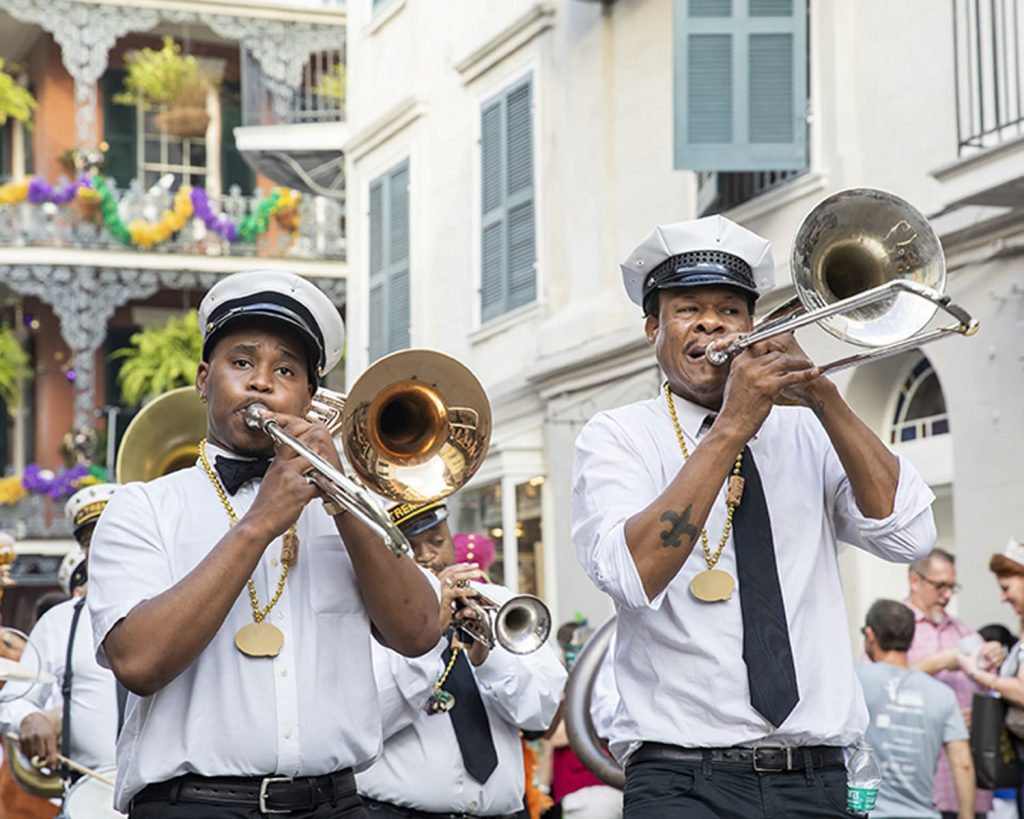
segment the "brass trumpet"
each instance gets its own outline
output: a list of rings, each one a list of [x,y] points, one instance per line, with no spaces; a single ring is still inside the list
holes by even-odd
[[[466,618],[459,623],[458,628],[473,640],[493,649],[495,645],[499,645],[511,653],[521,655],[535,652],[545,644],[550,634],[552,619],[547,605],[536,596],[525,594],[517,595],[500,605],[481,591],[478,585],[470,582],[464,582],[459,585],[471,588],[476,592],[473,597],[462,598],[453,605],[457,608],[467,608],[475,613],[475,618]]]

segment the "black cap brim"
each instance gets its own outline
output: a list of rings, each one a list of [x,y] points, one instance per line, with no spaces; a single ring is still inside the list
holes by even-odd
[[[431,509],[424,513],[415,517],[407,523],[401,525],[400,529],[406,537],[413,537],[435,527],[448,518],[448,510],[446,506],[442,506],[437,508]]]
[[[756,287],[745,282],[722,265],[702,265],[698,267],[682,267],[657,279],[645,292],[645,296],[654,290],[662,290],[672,288],[717,285],[735,287],[751,295],[756,299],[759,294]]]
[[[297,332],[306,348],[310,381],[318,385],[324,362],[324,346],[322,337],[310,312],[293,300],[276,294],[258,294],[281,300],[262,299],[228,302],[214,311],[207,324],[201,359],[207,362],[218,338],[230,327],[242,321],[264,319],[282,324]],[[285,301],[294,302],[288,305]]]

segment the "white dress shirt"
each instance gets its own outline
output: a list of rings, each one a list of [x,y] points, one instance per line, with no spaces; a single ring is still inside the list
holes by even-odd
[[[484,784],[479,783],[466,772],[450,715],[428,714],[422,709],[445,666],[442,655],[449,642],[444,637],[431,653],[412,660],[375,644],[373,648],[374,669],[380,694],[385,738],[382,756],[368,769],[357,775],[357,790],[366,797],[427,812],[472,814],[484,816],[514,813],[522,809],[525,784],[520,729],[539,731],[548,728],[558,708],[567,675],[554,650],[548,644],[531,654],[516,656],[497,646],[480,666],[471,666],[487,715],[497,755],[498,765]],[[505,586],[482,585],[487,595],[500,605],[513,595]]]
[[[700,540],[674,579],[652,601],[647,598],[624,536],[625,522],[659,496],[684,466],[663,391],[657,397],[595,415],[577,439],[572,506],[573,540],[582,565],[595,584],[613,598],[618,614],[615,674],[621,699],[612,728],[611,751],[622,761],[643,740],[689,747],[720,747],[755,743],[846,746],[862,736],[868,715],[854,672],[838,560],[839,541],[852,544],[888,561],[907,563],[926,555],[936,539],[930,505],[934,497],[912,466],[902,457],[893,513],[883,520],[868,519],[859,511],[848,479],[822,426],[808,409],[776,406],[749,444],[764,486],[800,696],[799,704],[776,730],[750,705],[747,669],[742,656],[743,629],[738,588],[727,602],[703,603],[690,596],[689,581],[706,568]],[[679,421],[693,453],[707,409],[674,396]],[[724,485],[705,523],[710,545],[714,550],[723,530],[726,510]],[[734,543],[731,534],[716,567],[737,578]]]
[[[266,620],[284,632],[283,647],[275,658],[245,657],[233,644],[237,630],[254,621],[248,594],[244,587],[221,627],[199,657],[174,680],[150,697],[129,696],[125,724],[117,746],[116,806],[122,811],[142,787],[190,772],[211,776],[316,775],[369,764],[381,747],[381,731],[370,649],[370,624],[349,557],[332,519],[317,501],[306,506],[297,522],[298,560],[289,572],[282,595]],[[88,600],[99,662],[108,664],[101,644],[112,627],[140,603],[170,588],[198,565],[229,529],[229,519],[207,475],[199,464],[146,483],[130,483],[116,493],[98,523],[92,543]],[[281,538],[270,543],[253,575],[261,606],[273,597],[280,574]],[[229,499],[239,519],[254,501],[259,483],[250,481]],[[209,461],[226,452],[208,444]]]
[[[108,769],[113,767],[117,725],[117,699],[115,681],[112,673],[98,664],[95,659],[90,614],[84,606],[77,625],[72,654],[72,684],[70,710],[70,748],[60,751],[74,761],[94,769]],[[5,687],[4,697],[17,697],[5,703],[0,717],[7,730],[17,732],[23,719],[31,714],[63,708],[62,687],[65,679],[68,642],[75,605],[80,601],[77,597],[54,606],[39,619],[31,632],[24,656],[27,663],[34,653],[33,648],[38,649],[41,669],[55,676],[55,682],[30,685],[11,682]]]

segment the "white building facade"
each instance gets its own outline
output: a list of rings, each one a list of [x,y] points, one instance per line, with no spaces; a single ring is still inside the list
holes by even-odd
[[[661,380],[642,333],[642,318],[623,292],[617,262],[656,225],[719,211],[774,241],[778,287],[761,305],[771,307],[792,295],[788,260],[792,238],[805,212],[831,191],[853,186],[885,187],[930,216],[946,247],[950,296],[982,321],[978,336],[952,339],[835,377],[852,405],[880,436],[917,464],[935,490],[939,545],[955,553],[964,590],[956,606],[973,625],[1012,620],[986,564],[1011,535],[1024,538],[1024,271],[1024,131],[1021,127],[1018,2],[997,0],[995,17],[972,18],[974,5],[958,0],[837,3],[814,0],[621,0],[614,2],[499,0],[350,0],[348,7],[347,233],[349,248],[347,375],[350,381],[382,354],[407,346],[438,348],[465,361],[480,377],[492,400],[496,426],[488,459],[472,483],[453,500],[455,529],[485,531],[497,539],[506,584],[544,596],[559,622],[581,613],[596,622],[611,608],[579,569],[570,537],[569,502],[574,439],[596,411],[651,396]],[[873,598],[906,594],[906,569],[853,553],[844,558],[848,604],[856,626]],[[812,327],[799,337],[816,362],[851,351]]]

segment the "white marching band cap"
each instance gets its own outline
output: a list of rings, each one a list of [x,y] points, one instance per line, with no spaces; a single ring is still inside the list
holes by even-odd
[[[80,547],[76,546],[67,553],[60,564],[57,575],[58,583],[66,595],[70,596],[74,588],[83,584],[86,577],[86,555]]]
[[[728,285],[737,287],[752,295],[755,300],[774,286],[774,262],[768,240],[719,215],[715,215],[694,220],[659,226],[627,256],[620,266],[627,295],[635,304],[642,306],[650,292],[666,288],[705,285]]]
[[[119,485],[114,483],[100,483],[87,486],[74,493],[65,504],[65,515],[75,532],[88,524],[96,521]]]
[[[338,364],[342,356],[345,335],[343,322],[337,308],[317,286],[300,276],[282,270],[255,270],[236,273],[219,280],[205,295],[199,307],[199,322],[203,337],[203,360],[208,361],[215,337],[230,324],[242,318],[266,318],[281,322],[293,328],[305,342],[310,361],[310,379],[318,381]]]

